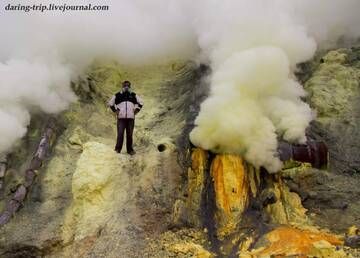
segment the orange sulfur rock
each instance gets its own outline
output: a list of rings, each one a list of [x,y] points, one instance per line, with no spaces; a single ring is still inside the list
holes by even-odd
[[[293,192],[292,193],[280,177],[272,182],[272,186],[268,190],[272,191],[275,196],[277,201],[275,203],[267,205],[265,209],[270,218],[272,223],[285,225],[286,224],[305,226],[305,225],[309,226],[313,225],[306,215],[306,210],[301,203],[301,199],[299,195]]]
[[[196,148],[192,151],[191,158],[192,162],[191,167],[193,171],[201,171],[203,174],[204,172],[207,163],[208,157],[207,151],[204,150],[200,148]]]
[[[215,199],[217,209],[215,213],[218,237],[221,239],[235,230],[238,222],[240,221],[243,211],[247,208],[249,200],[249,191],[250,189],[248,179],[247,166],[241,157],[237,155],[223,154],[225,155],[217,155],[211,165],[211,175],[214,181]]]
[[[304,230],[286,226],[282,226],[270,232],[265,235],[265,246],[253,250],[246,255],[239,257],[285,257],[289,256],[304,257],[313,257],[320,253],[322,248],[327,250],[332,256],[328,257],[340,257],[335,249],[334,245],[341,245],[344,243],[337,236],[327,233],[316,231]],[[332,249],[328,247],[332,247]]]
[[[193,224],[197,226],[201,226],[200,216],[199,218],[201,204],[202,194],[203,194],[206,175],[206,170],[208,166],[208,153],[204,150],[200,148],[196,148],[192,151],[191,158],[192,162],[191,166],[188,170],[188,197],[186,201],[186,206],[188,210],[188,220]]]

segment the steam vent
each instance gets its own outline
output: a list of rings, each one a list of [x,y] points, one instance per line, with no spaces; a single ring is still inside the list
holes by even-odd
[[[360,258],[360,0],[233,0],[221,1],[199,0],[122,0],[0,1],[0,258]]]

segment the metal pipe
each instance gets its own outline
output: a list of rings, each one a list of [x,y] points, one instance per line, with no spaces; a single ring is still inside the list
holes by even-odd
[[[6,174],[7,166],[7,158],[5,157],[0,157],[0,191],[3,190],[4,186],[5,174]]]
[[[320,169],[326,167],[328,162],[328,151],[327,147],[324,142],[316,141],[309,141],[305,144],[292,144],[285,142],[280,142],[278,149],[279,156],[282,161],[292,160],[309,163],[314,167]]]
[[[23,184],[19,184],[15,192],[8,202],[5,208],[0,215],[0,226],[6,224],[11,218],[20,208],[25,199],[30,187],[34,182],[36,175],[36,171],[41,168],[42,165],[50,151],[55,139],[56,135],[56,123],[55,119],[51,118],[47,124],[28,168],[25,172],[25,179]],[[0,165],[0,172],[2,171],[2,167]]]

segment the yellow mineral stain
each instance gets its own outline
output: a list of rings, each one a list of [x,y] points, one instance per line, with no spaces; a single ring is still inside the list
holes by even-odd
[[[347,235],[350,236],[355,236],[360,235],[360,231],[359,230],[354,224],[353,226],[349,227],[347,231]]]
[[[201,223],[199,213],[201,206],[202,195],[204,188],[205,182],[206,170],[208,166],[208,153],[204,150],[200,148],[196,148],[192,151],[191,158],[192,163],[190,168],[188,170],[188,187],[187,191],[188,193],[188,197],[186,201],[186,205],[188,212],[188,218],[194,225],[201,226]]]
[[[313,225],[306,215],[306,209],[302,206],[301,199],[296,193],[290,191],[289,189],[279,177],[273,183],[273,185],[270,190],[274,192],[276,197],[277,201],[273,204],[268,205],[265,209],[269,215],[273,223],[283,224],[300,225],[304,226],[307,225]]]
[[[171,247],[166,248],[177,255],[177,257],[185,257],[204,258],[210,258],[215,257],[213,254],[206,250],[200,245],[190,242],[183,242],[185,243],[180,243],[169,246]]]
[[[249,186],[246,168],[246,165],[241,157],[237,155],[225,154],[216,156],[211,165],[211,175],[214,181],[215,199],[217,209],[215,213],[217,228],[217,232],[220,239],[233,232],[236,228],[237,224],[240,220],[243,212],[247,207],[249,200]]]
[[[114,152],[112,148],[104,144],[97,142],[88,142],[83,145],[83,151],[76,165],[76,169],[73,175],[72,182],[72,191],[73,199],[71,205],[66,212],[63,228],[63,238],[67,241],[73,240],[77,241],[97,233],[99,229],[105,225],[107,221],[118,206],[123,205],[128,191],[128,181],[127,174],[122,172],[121,161],[118,155]]]
[[[207,162],[208,156],[206,151],[200,148],[195,148],[192,152],[191,156],[192,164],[191,166],[193,171],[198,174],[202,174],[198,172],[203,172],[204,172]]]
[[[304,230],[286,226],[282,226],[270,232],[265,235],[266,242],[266,246],[253,250],[246,256],[239,255],[242,257],[285,257],[289,256],[304,257],[309,257],[316,253],[323,253],[325,249],[330,256],[327,257],[343,257],[341,252],[336,251],[335,245],[341,245],[344,243],[336,236],[328,233],[317,231]]]
[[[250,165],[247,166],[248,174],[248,178],[251,191],[253,197],[256,197],[258,193],[258,189],[260,181],[260,170]]]

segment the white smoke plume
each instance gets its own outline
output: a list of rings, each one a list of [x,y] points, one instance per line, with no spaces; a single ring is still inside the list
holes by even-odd
[[[7,11],[3,9],[9,4],[18,4],[27,5],[40,4],[45,5],[55,2],[50,0],[25,0],[18,3],[8,0],[0,3],[0,132],[0,153],[8,152],[16,141],[25,135],[30,121],[31,113],[41,111],[48,113],[57,113],[66,109],[71,102],[77,100],[70,88],[70,82],[76,79],[95,58],[108,58],[115,59],[122,63],[133,65],[148,64],[154,62],[163,62],[179,58],[190,59],[197,51],[196,39],[188,22],[185,15],[177,9],[178,5],[173,1],[169,2],[156,0],[151,2],[134,0],[117,1],[113,0],[104,1],[94,0],[89,1],[71,0],[60,1],[59,4],[80,5],[91,3],[95,5],[109,5],[109,11],[96,11],[42,12]]]
[[[291,142],[303,143],[305,139],[305,130],[314,115],[309,106],[300,100],[306,93],[295,79],[294,72],[297,64],[308,60],[315,54],[317,43],[333,43],[341,36],[359,36],[359,21],[360,1],[281,1],[272,1],[256,0],[254,1],[223,1],[220,5],[215,1],[200,1],[198,8],[200,9],[207,5],[206,12],[202,13],[196,23],[200,46],[209,60],[214,71],[211,77],[211,95],[202,103],[200,113],[195,122],[197,126],[190,134],[191,140],[195,145],[221,153],[238,153],[244,155],[246,159],[257,167],[263,166],[270,172],[277,172],[282,165],[277,155],[277,138],[280,137]]]
[[[76,100],[74,95],[69,88],[69,83],[71,75],[71,71],[66,67],[56,63],[52,64],[45,64],[43,61],[35,60],[31,62],[24,60],[11,60],[3,64],[4,63],[0,63],[0,119],[1,123],[0,128],[0,153],[11,148],[12,144],[26,133],[26,127],[30,121],[30,115],[29,110],[34,109],[40,109],[49,113],[55,113],[65,109],[70,101]]]
[[[196,121],[197,127],[190,133],[193,144],[218,152],[242,153],[253,165],[266,167],[270,171],[276,171],[282,166],[276,156],[277,136],[293,142],[303,142],[305,129],[313,115],[309,107],[299,99],[306,94],[293,75],[297,64],[310,59],[318,47],[334,43],[341,37],[357,38],[360,34],[360,2],[356,0],[272,0],[227,0],[223,1],[207,0],[190,1],[162,0],[122,0],[92,1],[64,0],[66,4],[109,4],[109,11],[85,12],[59,12],[31,13],[4,11],[4,7],[0,5],[0,24],[9,25],[0,27],[0,153],[9,150],[15,141],[24,135],[33,110],[41,110],[48,113],[55,113],[63,110],[76,98],[69,89],[70,81],[75,79],[96,57],[112,58],[122,63],[136,65],[180,59],[198,59],[211,65],[213,73],[210,77],[211,91],[209,98],[202,104],[200,113]],[[24,0],[22,4],[50,3],[50,0]]]

